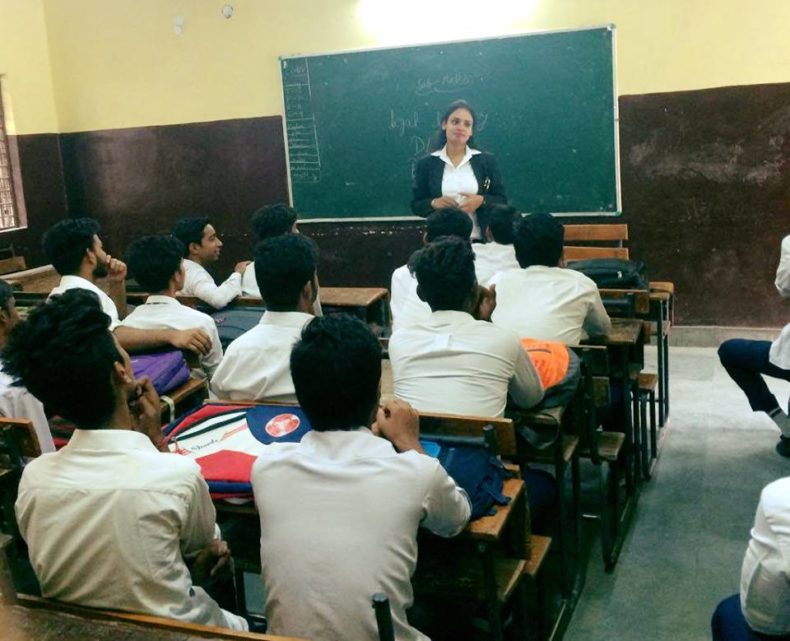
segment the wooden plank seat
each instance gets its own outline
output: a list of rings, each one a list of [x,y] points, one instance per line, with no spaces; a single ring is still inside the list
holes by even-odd
[[[13,256],[5,259],[0,259],[0,275],[4,276],[27,269],[25,258],[22,256]]]

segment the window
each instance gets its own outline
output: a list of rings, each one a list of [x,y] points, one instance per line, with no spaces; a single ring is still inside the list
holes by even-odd
[[[2,85],[0,77],[0,231],[20,227],[20,219],[15,191],[15,174],[12,159],[16,160],[15,149],[7,136],[6,123],[3,107]]]

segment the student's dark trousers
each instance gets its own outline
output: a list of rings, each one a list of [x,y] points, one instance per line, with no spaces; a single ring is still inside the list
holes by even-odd
[[[790,641],[790,635],[775,636],[760,634],[750,629],[742,613],[739,594],[735,594],[719,603],[713,615],[711,623],[712,637],[713,641]]]
[[[790,381],[790,370],[781,369],[769,362],[769,352],[772,342],[741,339],[730,339],[721,344],[718,351],[720,361],[730,376],[745,393],[753,410],[769,413],[779,407],[776,397],[769,390],[762,375],[766,375],[783,380]]]

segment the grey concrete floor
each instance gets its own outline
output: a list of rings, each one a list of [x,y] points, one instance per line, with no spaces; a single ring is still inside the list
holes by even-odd
[[[645,484],[629,534],[614,573],[604,573],[598,539],[593,542],[585,588],[565,637],[566,641],[701,641],[710,639],[709,620],[718,601],[738,591],[740,568],[762,486],[780,477],[790,475],[790,459],[783,459],[773,451],[780,432],[765,415],[752,413],[745,398],[720,365],[714,348],[672,347],[670,356],[671,414],[655,476]],[[790,385],[781,381],[771,381],[770,385],[782,405],[787,403]],[[655,350],[650,350],[645,358],[655,360]]]

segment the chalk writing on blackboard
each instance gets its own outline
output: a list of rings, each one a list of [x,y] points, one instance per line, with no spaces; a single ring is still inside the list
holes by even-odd
[[[316,183],[321,181],[321,163],[316,123],[313,108],[309,72],[307,61],[290,62],[283,60],[284,96],[287,127],[288,151],[292,183]]]
[[[450,73],[435,77],[417,79],[415,93],[418,96],[426,96],[432,94],[453,93],[473,85],[475,81],[475,74],[462,72]]]

